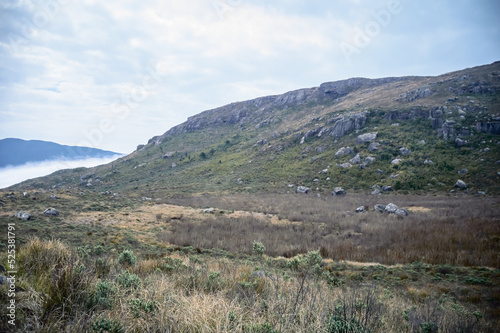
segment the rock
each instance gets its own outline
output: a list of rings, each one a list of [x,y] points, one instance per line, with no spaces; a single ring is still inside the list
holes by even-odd
[[[171,167],[174,168],[178,167],[176,166],[178,165],[174,162],[175,163],[172,163]]]
[[[330,181],[330,177],[328,177],[327,176],[326,181]]]
[[[51,195],[51,197],[49,198],[53,199],[57,199],[59,198],[55,195]]]
[[[380,186],[376,184],[376,185],[371,186],[371,189],[380,189]]]
[[[378,168],[376,172],[378,173],[376,174],[382,175],[383,174],[383,170],[379,169]]]
[[[30,219],[31,217],[31,216],[28,212],[20,211],[14,216],[18,219],[21,219],[26,221]]]
[[[420,140],[418,143],[422,145],[425,145],[426,143],[426,141],[424,140]]]
[[[144,150],[145,146],[146,145],[141,144],[139,145],[138,145],[136,149],[137,151],[141,151]]]
[[[389,203],[389,204],[385,206],[385,212],[390,213],[388,214],[392,214],[396,213],[396,212],[399,208],[399,207],[392,203]]]
[[[374,141],[376,139],[378,132],[372,132],[370,133],[366,133],[358,136],[356,140],[356,145],[360,144]]]
[[[378,151],[381,145],[379,144],[381,143],[373,142],[369,144],[368,150],[371,152]]]
[[[337,157],[345,155],[348,155],[353,153],[352,149],[349,147],[342,147],[336,152],[335,156]]]
[[[373,163],[376,159],[375,157],[369,156],[365,158],[364,163],[365,165],[369,165]]]
[[[427,158],[424,162],[424,165],[431,165],[435,163],[431,160],[429,158],[428,160]]]
[[[258,140],[257,143],[258,145],[262,145],[267,144],[268,141],[265,139],[260,139],[262,140]],[[306,136],[307,138],[307,133]]]
[[[365,207],[363,206],[358,207],[355,211],[356,213],[360,213],[365,212]]]
[[[148,197],[142,197],[141,200],[144,201],[152,201],[152,198]]]
[[[460,189],[465,189],[467,188],[467,184],[463,181],[459,179],[454,186],[455,187],[456,187]]]
[[[408,216],[409,214],[409,212],[405,209],[399,208],[393,213],[399,216]]]
[[[30,196],[28,192],[23,192],[23,197],[28,197],[29,199]]]
[[[468,142],[465,140],[459,139],[461,138],[457,138],[456,137],[455,142],[459,147],[466,145]]]
[[[319,173],[324,174],[326,174],[328,171],[328,169],[324,169]]]
[[[396,179],[399,175],[400,174],[393,174],[389,177],[392,179]]]
[[[483,133],[499,135],[500,133],[500,121],[492,121],[490,122],[478,122],[476,128],[478,132],[482,132]]]
[[[335,187],[333,191],[332,190],[332,195],[335,196],[341,196],[346,195],[346,192],[343,188],[339,187]]]
[[[400,163],[400,162],[403,160],[398,158],[393,160],[392,159],[391,164],[392,164],[396,165]]]
[[[312,181],[315,182],[319,182],[319,180],[320,179],[316,178]]]
[[[212,214],[215,212],[215,208],[207,208],[209,209],[205,209],[204,208],[203,213],[207,213]]]
[[[399,149],[401,154],[401,155],[405,156],[411,153],[411,150],[405,147],[403,147]]]
[[[240,178],[238,178],[237,181],[238,184],[243,184],[243,180]],[[292,186],[293,188],[293,185]]]
[[[359,152],[357,155],[356,153],[356,156],[349,160],[352,164],[356,164],[360,163],[361,159]]]
[[[459,176],[460,175],[464,175],[468,173],[468,169],[462,169],[458,171]]]
[[[486,195],[486,192],[482,191],[481,191],[476,192],[480,195]]]
[[[167,153],[163,155],[163,159],[167,159],[171,157],[176,153],[174,152],[167,152]]]
[[[364,112],[362,113],[350,114],[340,118],[335,118],[326,122],[329,124],[335,122],[332,128],[325,128],[320,134],[328,133],[333,136],[338,138],[350,133],[355,130],[359,130],[365,125],[367,118],[368,112]]]
[[[381,212],[382,214],[385,210],[386,206],[381,204],[377,204],[375,205],[374,206],[374,210],[377,211]]]
[[[296,193],[305,194],[309,193],[310,192],[310,188],[303,186],[298,186],[296,190]]]
[[[375,189],[372,193],[371,191],[371,195],[379,195],[380,194],[380,190],[379,189]]]
[[[344,168],[350,168],[353,166],[349,163],[342,163],[344,164],[340,164],[339,167]]]
[[[385,192],[393,191],[392,186],[387,185],[383,185],[385,186],[382,186],[382,190]]]
[[[59,214],[59,213],[56,209],[51,207],[51,208],[46,209],[43,213],[44,215],[51,216],[58,216]]]

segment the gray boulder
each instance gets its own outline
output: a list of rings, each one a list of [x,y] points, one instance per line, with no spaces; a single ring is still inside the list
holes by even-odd
[[[352,164],[356,164],[360,163],[361,159],[359,152],[357,155],[356,153],[356,156],[349,160]]]
[[[374,206],[374,210],[377,211],[381,212],[382,214],[385,210],[386,206],[381,204],[377,204],[375,205]]]
[[[204,213],[208,213],[211,214],[215,212],[215,209],[213,208],[207,208],[209,209],[204,209],[203,211]]]
[[[460,175],[464,175],[468,173],[468,169],[462,169],[458,171],[459,176]]]
[[[337,157],[345,155],[348,155],[353,153],[353,150],[349,147],[342,147],[336,152],[335,156]]]
[[[296,190],[296,193],[302,194],[306,194],[310,192],[310,188],[303,186],[298,186]]]
[[[383,174],[383,170],[379,169],[376,170],[377,174],[382,175]]]
[[[382,186],[382,190],[385,192],[393,191],[392,186],[387,185],[383,185],[385,186]]]
[[[20,211],[14,216],[18,219],[21,219],[26,221],[30,219],[31,217],[31,216],[28,212]]]
[[[431,165],[435,163],[431,160],[429,159],[428,159],[427,159],[423,162],[425,166],[426,165]]]
[[[372,193],[371,191],[371,195],[379,195],[380,194],[380,190],[379,189],[375,189]]]
[[[454,186],[455,187],[461,189],[465,189],[467,188],[467,184],[463,181],[459,179]]]
[[[408,216],[409,214],[409,213],[406,209],[400,208],[399,208],[393,213],[399,216]]]
[[[339,187],[335,187],[333,191],[332,190],[332,195],[335,196],[341,196],[346,195],[346,192],[343,188]]]
[[[399,149],[401,154],[401,155],[405,156],[411,153],[411,150],[405,147],[403,147]]]
[[[461,138],[456,138],[455,143],[460,147],[466,145],[468,142],[465,140],[459,139]]]
[[[378,151],[381,145],[379,144],[381,143],[373,142],[369,145],[368,149],[370,152],[377,151]]]
[[[356,144],[360,144],[374,141],[376,139],[378,132],[372,132],[370,133],[366,133],[358,136],[356,140]]]
[[[389,213],[390,214],[395,214],[396,212],[399,208],[398,206],[392,203],[389,203],[389,204],[385,206],[385,212]]]
[[[400,162],[403,160],[398,158],[393,160],[392,159],[391,164],[392,164],[396,165],[400,163]]]
[[[339,167],[344,168],[350,168],[353,166],[349,163],[342,163],[344,164],[340,164]]]
[[[51,208],[46,209],[43,213],[44,215],[51,216],[58,216],[59,214],[59,213],[56,209],[51,207]]]
[[[365,207],[363,206],[358,207],[355,211],[356,213],[360,213],[365,212]]]
[[[365,158],[364,163],[365,165],[369,165],[373,163],[375,161],[375,157],[369,156]]]

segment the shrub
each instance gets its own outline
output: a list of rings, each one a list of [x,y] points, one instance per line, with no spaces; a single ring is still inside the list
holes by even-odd
[[[136,264],[137,259],[133,251],[129,250],[124,250],[119,256],[118,260],[120,264],[124,265],[125,266],[132,266]]]
[[[253,244],[253,251],[254,255],[261,256],[264,254],[265,250],[265,246],[260,242],[254,241]]]
[[[146,313],[150,313],[155,311],[159,308],[157,302],[153,301],[149,301],[141,299],[131,299],[126,303],[128,303],[131,310],[133,314],[136,318],[140,316],[142,312]]]
[[[93,306],[99,306],[105,308],[112,308],[113,302],[113,297],[116,293],[116,289],[108,279],[104,281],[99,281],[97,284],[93,299]]]
[[[122,286],[128,288],[136,289],[140,287],[142,282],[140,278],[135,274],[131,274],[130,272],[126,271],[123,272],[117,276],[117,282]]]
[[[104,332],[113,333],[120,333],[124,332],[124,330],[122,324],[116,320],[103,318],[104,317],[99,317],[97,320],[92,323],[92,327],[93,331],[101,333],[106,333]]]

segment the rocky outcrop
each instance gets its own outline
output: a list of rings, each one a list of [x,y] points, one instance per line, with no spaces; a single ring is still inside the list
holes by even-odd
[[[370,133],[366,133],[358,136],[356,140],[356,145],[360,144],[374,141],[376,139],[378,132],[372,132]]]
[[[490,134],[500,135],[500,121],[493,121],[489,122],[478,122],[476,126],[477,131],[480,132]]]

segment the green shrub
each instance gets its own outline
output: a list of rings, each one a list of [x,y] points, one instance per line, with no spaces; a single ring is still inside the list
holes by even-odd
[[[253,251],[254,255],[261,256],[264,254],[265,250],[265,246],[260,242],[254,241],[253,244]]]
[[[129,250],[124,250],[119,256],[118,260],[120,264],[124,265],[125,266],[132,266],[136,264],[137,259],[133,251]]]
[[[128,288],[136,289],[139,288],[142,282],[140,278],[135,274],[131,274],[130,272],[126,271],[124,271],[117,276],[117,282],[122,286]]]
[[[149,313],[154,312],[158,309],[158,305],[157,302],[153,301],[149,301],[141,299],[131,299],[126,303],[128,303],[130,308],[135,318],[139,317],[142,313]]]
[[[120,333],[125,332],[121,323],[115,320],[110,319],[106,319],[100,316],[97,320],[92,323],[92,327],[93,331],[101,333]]]
[[[93,299],[93,306],[99,306],[103,308],[112,308],[113,302],[113,298],[116,293],[116,289],[108,279],[104,281],[99,281],[97,284]]]
[[[341,317],[342,316],[333,315],[329,317],[326,323],[324,332],[327,333],[368,333],[371,331],[367,329],[360,323],[353,318],[348,321]]]
[[[105,252],[105,248],[101,245],[96,245],[94,248],[94,254],[98,256],[104,253]]]

